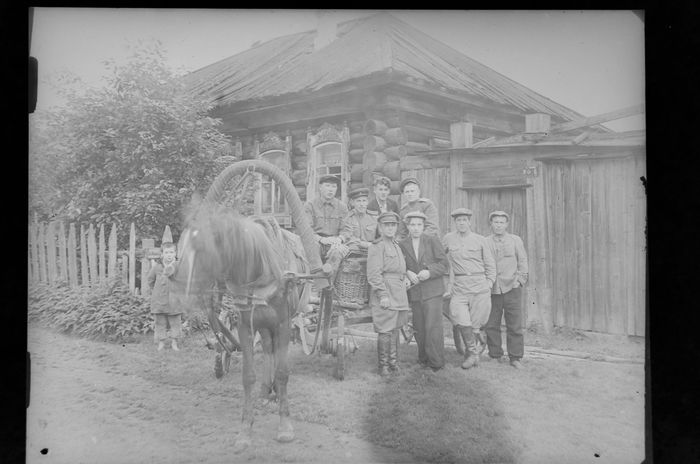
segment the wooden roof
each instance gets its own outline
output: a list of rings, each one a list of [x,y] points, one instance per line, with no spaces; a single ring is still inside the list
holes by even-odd
[[[430,88],[438,88],[457,95],[468,95],[482,98],[486,101],[514,107],[524,112],[538,112],[550,114],[568,120],[580,118],[580,114],[537,93],[455,50],[387,13],[382,12],[366,17],[340,23],[337,29],[337,38],[324,48],[314,51],[315,30],[279,37],[255,46],[250,49],[190,73],[184,78],[194,92],[208,95],[220,105],[316,91],[331,86],[380,73],[391,75],[392,80],[408,82]]]

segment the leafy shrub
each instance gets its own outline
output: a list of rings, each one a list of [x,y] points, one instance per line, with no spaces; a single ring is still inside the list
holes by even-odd
[[[148,299],[133,295],[120,280],[116,279],[95,287],[74,289],[64,284],[50,286],[45,284],[32,284],[28,293],[28,321],[35,321],[65,333],[70,333],[88,338],[112,341],[131,341],[141,335],[146,334],[152,330],[152,318]]]

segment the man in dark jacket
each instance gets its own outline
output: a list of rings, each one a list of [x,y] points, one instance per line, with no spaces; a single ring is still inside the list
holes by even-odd
[[[367,211],[373,212],[378,215],[388,211],[392,211],[398,214],[399,212],[399,207],[397,203],[388,197],[390,193],[391,185],[390,179],[384,176],[380,176],[375,179],[373,186],[374,192],[374,198],[369,203],[367,207]]]
[[[435,236],[423,234],[427,215],[419,211],[407,212],[404,218],[410,235],[399,243],[405,257],[408,277],[412,285],[408,292],[409,303],[412,310],[413,326],[416,332],[416,339],[418,346],[419,364],[439,371],[444,365],[444,341],[442,319],[443,294],[445,293],[443,278],[448,269],[448,261],[440,240]]]

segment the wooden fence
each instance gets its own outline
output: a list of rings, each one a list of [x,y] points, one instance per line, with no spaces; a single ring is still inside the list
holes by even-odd
[[[148,296],[149,292],[146,277],[153,263],[154,252],[158,251],[153,238],[142,238],[137,249],[137,234],[135,224],[131,222],[129,230],[129,250],[117,250],[117,225],[112,223],[107,236],[105,224],[95,227],[92,223],[85,227],[82,223],[77,230],[76,224],[72,223],[66,228],[65,223],[56,221],[47,223],[35,221],[29,225],[28,250],[28,283],[39,282],[54,284],[62,282],[67,283],[72,287],[96,285],[116,277],[120,278],[133,294]],[[161,242],[172,241],[170,226],[165,226]]]

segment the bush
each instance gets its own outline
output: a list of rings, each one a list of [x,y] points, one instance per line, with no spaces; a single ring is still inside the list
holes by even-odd
[[[152,317],[148,300],[130,293],[128,288],[117,279],[95,287],[74,289],[64,284],[50,286],[45,284],[32,284],[28,293],[28,320],[37,322],[65,333],[69,333],[92,339],[112,341],[132,341],[142,335],[152,331]]]

